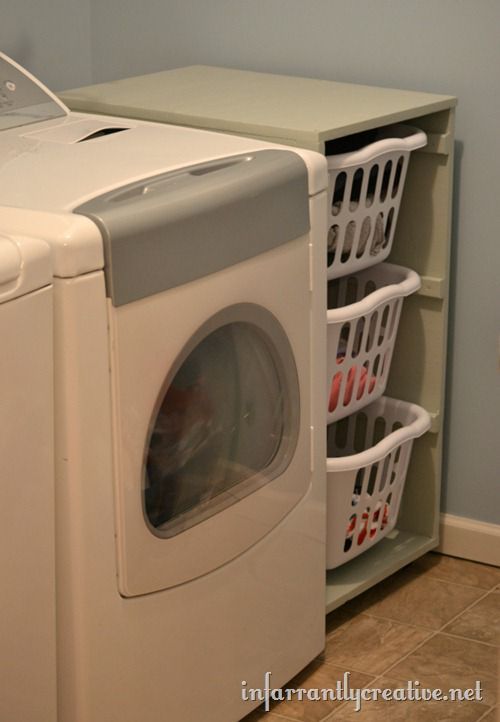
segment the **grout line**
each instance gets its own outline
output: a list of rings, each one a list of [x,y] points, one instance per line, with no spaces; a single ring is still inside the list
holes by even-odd
[[[335,722],[336,717],[338,712],[348,707],[349,701],[345,701],[347,702],[342,702],[337,708],[329,712],[326,717],[321,718],[318,722]]]
[[[453,617],[448,620],[438,631],[442,631],[449,625],[470,610],[490,594],[492,590],[489,590],[479,597],[466,607],[460,612]]]
[[[434,629],[427,627],[408,624],[409,626],[429,632],[428,636],[408,652],[400,657],[379,673],[379,677],[388,673],[399,664],[405,660],[428,642],[434,637],[443,632],[445,628],[480,601],[490,594],[491,590],[488,590],[461,611],[456,615],[448,620],[438,629]],[[391,621],[405,626],[405,622],[387,617],[375,616],[366,612],[362,612],[355,616],[356,620],[363,614],[370,616],[375,619]],[[458,635],[452,635],[445,633],[448,636],[454,636],[461,639],[469,641],[479,641],[466,637],[461,637]],[[493,647],[497,646],[481,642],[478,643]],[[331,664],[326,658],[323,663]],[[361,672],[361,670],[356,670],[352,667],[352,671]],[[366,672],[362,672],[363,674],[367,674]]]
[[[365,611],[359,613],[352,618],[356,619],[363,615],[377,619],[386,620],[418,629],[424,630],[429,632],[428,636],[408,652],[379,673],[376,676],[370,683],[370,686],[376,686],[377,680],[385,676],[391,676],[390,672],[401,663],[430,641],[434,637],[443,632],[447,636],[453,637],[467,641],[473,641],[490,647],[497,648],[497,646],[483,642],[467,637],[462,637],[458,635],[453,635],[443,631],[445,628],[472,608],[496,589],[496,587],[486,590],[482,590],[483,594],[476,599],[454,616],[446,621],[442,626],[437,629],[433,629],[419,625],[413,625],[388,617],[376,616]],[[348,706],[349,702],[345,702],[330,714],[334,715],[339,710]],[[466,586],[438,579],[436,581],[453,584],[457,586]],[[323,663],[330,664],[326,657]],[[349,665],[353,671],[358,671],[353,668]],[[328,716],[322,721],[326,722]],[[480,589],[477,587],[471,587],[469,588]],[[365,671],[361,673],[367,674]],[[333,721],[335,716],[332,716]]]
[[[450,619],[438,629],[429,637],[419,644],[410,652],[403,656],[396,662],[388,667],[383,674],[387,674],[395,667],[428,642],[434,637],[443,632],[446,627],[465,613],[480,601],[487,596],[490,592],[488,591],[465,608],[459,613]],[[470,638],[465,637],[461,638],[468,641],[478,641]]]
[[[414,629],[429,632],[435,632],[437,629],[420,624],[415,624],[392,617],[379,615],[372,612],[367,611],[363,611],[358,614],[356,618],[362,615],[368,616],[373,619],[389,621],[400,625],[410,627]]]
[[[378,619],[384,619],[408,626],[411,626],[419,629],[431,631],[437,633],[443,631],[445,627],[455,621],[461,616],[472,608],[490,594],[492,590],[487,591],[483,590],[483,594],[470,603],[459,612],[444,623],[441,627],[437,628],[428,627],[424,625],[417,625],[387,616],[377,615],[368,611],[364,611],[361,613]]]
[[[409,626],[413,628],[431,633],[434,633],[440,630],[435,630],[435,628],[422,625],[415,625],[401,620],[396,618],[385,615],[385,616],[368,612],[364,612],[362,613],[374,619],[379,620],[383,620],[388,621],[405,626]]]
[[[476,722],[480,722],[486,718],[490,713],[496,709],[496,706],[492,706],[477,719]]]
[[[297,720],[284,715],[280,713],[275,711],[272,707],[267,714],[264,710],[261,712],[262,718],[262,722],[263,722],[267,719],[273,720],[274,716],[282,720],[286,720],[286,722],[297,722]],[[269,715],[273,716],[269,718]]]
[[[352,618],[343,623],[338,628],[331,631],[325,636],[327,641],[343,631],[343,627],[348,628],[353,621],[358,619],[363,616],[369,617],[373,619],[391,621],[403,626],[410,627],[417,630],[426,631],[435,631],[435,629],[421,625],[388,617],[379,616],[369,611],[361,611]]]
[[[342,702],[339,706],[332,710],[324,717],[318,722],[329,722],[330,720],[334,721],[337,713],[344,709],[348,708],[348,707],[352,700],[347,700]],[[361,687],[361,689],[368,688],[372,689],[376,686],[376,682],[383,676],[377,673],[374,677]],[[366,676],[368,676],[366,672],[361,672]],[[350,666],[350,670],[357,671],[351,668]]]
[[[374,674],[373,672],[371,673],[364,670],[357,669],[350,664],[344,666],[348,669],[346,670],[352,673],[361,674],[368,677],[372,676],[374,680],[378,675],[379,677],[379,673]],[[325,661],[324,665],[325,663],[329,667],[335,667],[340,670],[343,666],[339,664],[334,662]]]
[[[398,620],[385,617],[375,617],[364,612],[363,612],[354,617],[357,619],[363,615],[379,621],[385,621],[419,630],[428,634],[419,644],[412,648],[409,654],[416,650],[423,644],[429,641],[437,632],[437,631],[428,627],[424,627],[413,624],[407,624]],[[361,669],[357,669],[350,664],[348,664],[349,670],[361,674],[367,675],[374,674]],[[326,654],[323,663],[329,666],[340,667],[339,663],[333,660],[327,659]],[[386,673],[383,669],[381,672],[376,672],[374,678],[370,683],[371,684],[380,677]],[[390,669],[401,660],[405,657],[399,657],[397,661],[387,668]]]
[[[477,585],[457,582],[444,578],[429,574],[427,578],[435,581],[442,582],[447,584],[479,590],[483,592],[489,592],[494,591],[497,585],[496,582],[493,586],[486,589],[483,587]],[[426,572],[422,572],[421,577],[425,576]]]
[[[500,644],[496,644],[491,642],[488,642],[475,638],[457,634],[445,631],[440,631],[439,633],[444,635],[450,637],[458,639],[465,641],[470,641],[499,650],[500,648]]]
[[[478,583],[455,581],[446,576],[443,571],[443,577],[436,569],[436,567],[430,567],[430,569],[414,567],[415,562],[417,562],[423,557],[419,557],[412,562],[411,562],[394,573],[396,575],[400,572],[405,571],[410,575],[434,580],[465,587],[491,591],[497,587],[500,587],[500,583],[496,581],[486,588]],[[494,569],[500,569],[500,567],[491,567]],[[380,581],[385,581],[386,578]]]
[[[368,611],[362,611],[347,620],[349,622],[363,615],[376,619],[389,621],[429,632],[428,636],[408,652],[375,676],[369,683],[369,687],[376,687],[379,680],[385,677],[392,678],[390,672],[399,664],[409,657],[426,644],[434,637],[442,633],[446,636],[452,637],[466,641],[471,641],[498,649],[498,645],[480,641],[474,638],[451,634],[443,630],[450,625],[474,607],[490,594],[500,590],[500,583],[487,589],[473,585],[462,584],[429,575],[429,577],[441,583],[464,587],[481,591],[483,593],[458,613],[449,619],[438,629],[434,629],[420,625],[416,625],[386,616],[378,616]],[[337,713],[348,707],[350,701],[345,701],[319,722],[326,722],[330,719],[334,722]],[[476,722],[484,719],[496,706],[492,706],[487,709]],[[338,630],[332,630],[325,639],[329,639],[335,632],[340,631],[345,622],[343,622]],[[334,664],[325,657],[324,664]],[[351,671],[358,671],[353,668],[349,665]],[[359,670],[363,674],[367,674],[367,672]]]
[[[384,675],[390,675],[390,671],[399,664],[405,660],[423,646],[427,643],[434,637],[438,635],[439,631],[435,631],[417,645],[409,652],[401,656],[397,661],[393,663],[388,667],[380,674]]]
[[[472,641],[498,650],[499,645],[481,641],[470,637],[445,632],[446,627],[454,622],[493,592],[500,591],[500,585],[483,591],[483,594],[454,616],[448,620],[439,629],[434,629],[419,625],[412,624],[388,617],[376,616],[365,611],[359,613],[347,620],[347,627],[350,626],[349,622],[364,615],[376,619],[390,621],[402,625],[428,632],[428,636],[409,651],[383,670],[375,675],[365,686],[372,688],[376,687],[379,681],[385,677],[392,678],[390,673],[395,667],[413,654],[433,638],[439,634],[466,641]],[[328,712],[319,722],[334,721],[338,712],[348,708],[350,701],[344,701],[337,708]],[[274,710],[277,708],[269,710],[271,714],[278,719],[288,722],[295,722],[297,720]],[[439,579],[437,581],[458,586],[480,589],[471,585],[464,585]],[[363,670],[358,670],[348,664],[350,671],[368,676],[371,674]],[[339,668],[339,664],[329,660],[325,657],[321,663]],[[483,720],[496,706],[490,706],[476,722]],[[327,639],[337,631],[341,631],[342,624],[338,630],[334,630],[325,638]]]
[[[429,575],[428,579],[430,578],[436,581],[443,582],[447,584],[451,584],[472,589],[474,589],[485,592],[491,592],[498,588],[496,583],[492,586],[487,588],[477,585],[465,583],[452,581],[445,578]]]
[[[334,629],[326,635],[326,640],[337,632],[345,625],[350,623],[353,619],[357,619],[362,614],[378,619],[385,619],[419,629],[423,629],[427,630],[436,631],[434,628],[423,625],[412,624],[411,622],[407,622],[387,616],[378,615],[368,610],[363,610],[342,622],[338,628]],[[486,589],[472,585],[463,584],[435,577],[429,576],[432,580],[443,584],[456,586],[469,589],[473,589],[483,593],[457,615],[446,622],[445,626],[453,621],[461,614],[472,606],[480,601],[489,594],[497,590],[500,591],[500,585]],[[347,605],[356,598],[352,599],[345,603]],[[419,576],[418,573],[410,572],[414,575]],[[392,592],[387,596],[392,596]],[[424,576],[425,572],[420,575]]]
[[[328,714],[331,715],[321,719],[319,722],[330,722],[330,720],[335,721],[335,718],[338,712],[348,708],[352,700],[347,700],[337,707],[337,708]],[[378,681],[384,678],[384,673],[378,674],[365,686],[371,689],[378,687]]]
[[[347,705],[347,703],[342,703],[341,705],[334,710],[329,713],[326,717],[320,719],[318,722],[335,722],[336,717],[338,712],[345,708]]]

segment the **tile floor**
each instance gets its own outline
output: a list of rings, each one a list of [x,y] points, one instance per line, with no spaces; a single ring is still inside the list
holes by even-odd
[[[268,713],[257,710],[246,717],[244,722],[355,722],[359,720],[366,722],[496,722],[499,691],[500,625],[500,568],[430,553],[327,616],[326,625],[327,638],[325,652],[285,686],[289,688],[321,689],[332,688],[348,671],[350,688],[402,688],[411,680],[418,680],[422,688],[472,688],[480,679],[483,701],[439,702],[366,701],[359,712],[355,711],[353,702],[295,700],[272,703]]]

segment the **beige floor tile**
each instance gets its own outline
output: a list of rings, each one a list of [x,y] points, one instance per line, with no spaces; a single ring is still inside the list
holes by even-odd
[[[495,705],[497,700],[498,670],[498,650],[494,647],[471,640],[452,637],[444,634],[436,634],[405,659],[398,663],[388,672],[388,676],[402,682],[419,681],[421,685],[431,688],[473,688],[478,679],[481,683],[483,703],[487,705]]]
[[[325,651],[325,661],[347,669],[352,669],[369,674],[380,674],[426,639],[432,632],[428,630],[407,625],[387,619],[381,619],[361,614],[345,623],[337,630],[329,635]]]
[[[391,619],[401,622],[438,630],[445,624],[485,593],[480,589],[442,581],[425,575],[419,575],[407,569],[403,569],[350,602],[358,612],[365,612],[373,616]]]
[[[408,569],[442,580],[481,588],[487,590],[491,589],[500,584],[500,568],[430,552],[409,565]]]
[[[476,604],[447,626],[443,631],[487,643],[493,644],[500,647],[500,591],[494,590]]]
[[[248,722],[256,722],[261,719],[271,722],[278,722],[278,718],[302,722],[320,722],[343,703],[333,700],[298,699],[296,694],[292,699],[271,702],[271,712],[276,718],[271,718],[260,710],[255,712],[254,717],[250,717]],[[293,690],[302,689],[310,691],[315,695],[315,690],[331,689],[335,690],[337,682],[342,682],[346,669],[314,662],[302,672],[285,685],[285,689]],[[349,679],[350,688],[359,688],[367,685],[373,680],[374,676],[359,673],[351,672]]]
[[[325,722],[375,722],[428,722],[476,722],[488,709],[486,705],[476,701],[458,703],[449,701],[406,701],[378,699],[374,701],[361,702],[361,711],[357,712],[354,702],[350,702],[331,715]],[[374,687],[381,689],[395,689],[404,687],[398,681],[384,677],[376,680]]]

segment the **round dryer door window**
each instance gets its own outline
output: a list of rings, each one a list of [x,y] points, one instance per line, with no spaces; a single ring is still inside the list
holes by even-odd
[[[144,514],[150,530],[159,537],[172,537],[214,515],[257,490],[283,472],[290,462],[296,446],[299,426],[299,391],[297,374],[290,345],[282,328],[272,316],[266,313],[260,323],[241,321],[220,324],[222,319],[212,319],[208,327],[204,327],[181,354],[161,393],[151,424],[149,442],[145,458],[143,497]]]

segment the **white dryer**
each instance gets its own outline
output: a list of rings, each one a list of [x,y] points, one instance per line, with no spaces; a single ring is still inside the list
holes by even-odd
[[[53,407],[52,282],[49,248],[45,242],[26,237],[10,237],[0,234],[0,571],[2,588],[0,606],[0,719],[12,722],[37,722],[56,719],[55,551],[54,534]]]
[[[326,203],[326,168],[323,156],[231,136],[143,122],[71,113],[32,77],[3,56],[0,63],[0,78],[11,106],[4,107],[0,149],[9,160],[0,167],[0,227],[12,232],[37,234],[52,245],[55,308],[56,519],[59,722],[162,722],[166,720],[232,722],[246,715],[260,700],[248,701],[248,688],[264,688],[264,675],[270,671],[272,687],[282,685],[322,650],[324,642],[325,470],[323,399]]]

